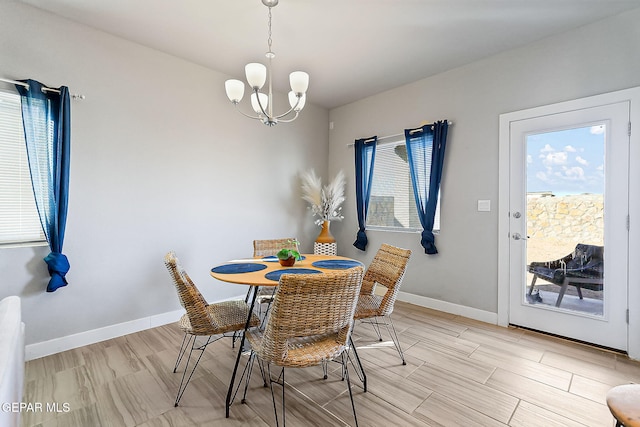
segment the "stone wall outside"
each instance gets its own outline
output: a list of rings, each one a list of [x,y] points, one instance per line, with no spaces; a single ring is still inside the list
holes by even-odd
[[[542,196],[532,195],[528,196],[527,219],[527,234],[530,238],[527,242],[527,262],[553,260],[564,256],[573,251],[577,243],[603,245],[604,217],[604,205],[603,194],[581,194],[579,195],[555,196]]]

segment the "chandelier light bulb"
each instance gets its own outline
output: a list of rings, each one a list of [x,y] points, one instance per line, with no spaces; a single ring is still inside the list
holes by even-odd
[[[250,63],[245,66],[245,72],[247,81],[252,89],[256,90],[260,90],[264,85],[266,81],[267,73],[267,69],[263,64],[257,63]]]
[[[251,102],[253,110],[259,115],[263,115],[262,109],[267,110],[269,99],[268,95],[258,92],[256,97],[256,93],[251,93]],[[258,103],[258,96],[259,100],[260,103]]]
[[[301,111],[304,107],[306,99],[306,94],[304,94],[300,97],[298,102],[298,97],[294,91],[290,91],[288,94],[288,97],[291,108],[292,108],[297,112]]]
[[[307,91],[309,83],[309,76],[306,72],[300,71],[295,71],[290,74],[290,83],[292,91],[298,94],[303,94]]]
[[[245,86],[243,82],[239,80],[234,79],[230,79],[225,82],[225,88],[227,96],[231,102],[235,104],[241,101],[244,95]]]

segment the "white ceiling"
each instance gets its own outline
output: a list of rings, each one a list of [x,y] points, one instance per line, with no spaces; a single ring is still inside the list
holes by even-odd
[[[295,70],[307,71],[311,76],[307,101],[330,109],[475,61],[479,59],[593,22],[640,6],[639,0],[281,0],[272,10],[273,17],[274,85],[278,91],[288,91],[288,73]],[[249,62],[263,62],[267,46],[267,8],[258,0],[19,0],[19,1],[138,43],[188,60],[244,80],[244,65]]]

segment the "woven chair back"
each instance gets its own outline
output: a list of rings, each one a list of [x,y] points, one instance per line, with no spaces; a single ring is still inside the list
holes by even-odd
[[[345,347],[353,324],[353,318],[362,282],[363,272],[362,266],[342,271],[322,274],[286,274],[281,276],[262,341],[261,358],[278,363],[286,358],[290,339],[316,338],[330,336],[335,342],[336,347]]]
[[[382,285],[388,289],[381,302],[377,316],[383,316],[391,314],[396,299],[403,280],[407,265],[411,255],[411,251],[386,244],[382,244],[371,263],[368,267],[363,278],[362,294],[372,294],[376,283]]]
[[[169,252],[165,257],[164,262],[172,278],[177,291],[180,302],[185,309],[191,325],[191,333],[198,335],[208,335],[212,334],[212,323],[207,308],[208,304],[205,299],[187,274],[174,252]]]
[[[282,249],[292,249],[298,251],[298,244],[293,242],[297,242],[297,239],[293,238],[281,238],[283,239],[260,240],[253,240],[254,251],[253,256],[256,257],[274,256]]]

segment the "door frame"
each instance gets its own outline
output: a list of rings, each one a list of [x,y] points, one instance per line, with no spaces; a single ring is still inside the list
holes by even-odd
[[[509,326],[509,298],[510,294],[509,273],[509,242],[510,134],[511,122],[525,119],[534,116],[554,114],[599,105],[630,101],[630,122],[640,126],[640,87],[627,89],[523,110],[501,114],[499,120],[499,166],[498,201],[498,325]],[[634,130],[630,133],[629,168],[629,260],[640,260],[640,225],[636,225],[640,219],[640,131]],[[629,284],[628,289],[629,318],[628,323],[628,353],[630,358],[640,360],[640,269],[633,270],[629,261],[627,275]]]

